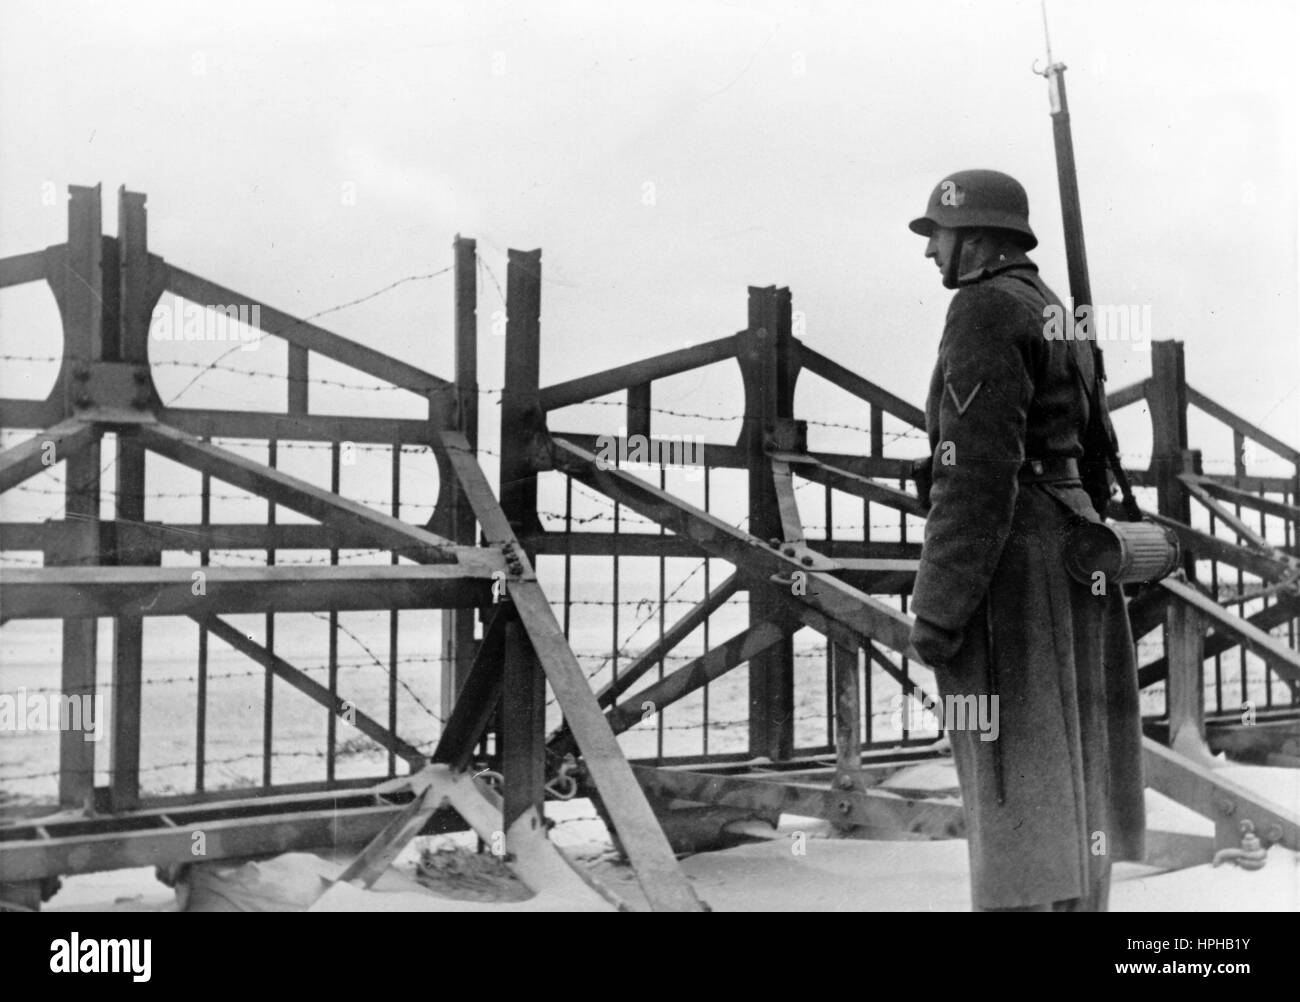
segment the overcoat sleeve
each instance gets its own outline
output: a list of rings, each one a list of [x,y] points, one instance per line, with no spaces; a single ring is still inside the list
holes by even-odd
[[[932,468],[932,485],[921,560],[915,581],[911,610],[916,616],[949,631],[962,631],[985,595],[1010,531],[1024,449],[1027,415],[1033,395],[1033,359],[1043,332],[1030,311],[1007,293],[983,284],[960,289],[950,307],[939,352],[938,433]]]

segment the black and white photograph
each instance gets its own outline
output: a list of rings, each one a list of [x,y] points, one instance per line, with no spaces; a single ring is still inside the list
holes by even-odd
[[[275,930],[313,923],[284,914],[1109,912],[1107,940],[1080,976],[1176,975],[1244,988],[1274,961],[1244,913],[1300,913],[1300,282],[1298,20],[1292,0],[1008,0],[667,2],[387,0],[0,0],[0,909],[34,930],[31,970],[169,985],[162,935],[187,936],[185,912],[276,913]]]

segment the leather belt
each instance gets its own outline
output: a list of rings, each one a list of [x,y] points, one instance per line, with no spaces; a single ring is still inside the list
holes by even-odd
[[[1072,457],[1052,457],[1050,458],[1026,460],[1020,469],[1018,474],[1020,482],[1027,483],[1080,479],[1078,461]]]

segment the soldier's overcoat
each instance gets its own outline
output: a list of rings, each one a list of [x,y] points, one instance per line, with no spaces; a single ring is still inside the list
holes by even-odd
[[[967,817],[973,903],[978,908],[1024,907],[1085,896],[1096,889],[1104,861],[1142,858],[1145,825],[1136,660],[1122,594],[1098,595],[1066,574],[1062,552],[1071,518],[1098,518],[1079,480],[1049,475],[1065,458],[1081,459],[1094,369],[1088,343],[1045,336],[1045,305],[1061,305],[1028,259],[1019,253],[962,280],[949,309],[925,411],[932,450],[930,508],[910,611],[940,629],[961,634],[956,655],[933,656],[940,696],[997,694],[1000,734],[990,743],[972,729],[950,733]],[[1034,478],[1028,460],[1047,460],[1048,478]],[[917,627],[912,641],[924,658],[927,639]],[[1080,373],[1069,366],[1072,351]]]

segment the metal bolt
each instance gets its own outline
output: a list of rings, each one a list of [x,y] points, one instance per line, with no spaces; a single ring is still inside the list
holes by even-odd
[[[93,400],[86,392],[81,392],[76,395],[74,402],[77,407],[85,408],[89,407],[93,404]]]
[[[840,813],[847,816],[851,810],[851,805],[849,801],[845,800],[838,801],[837,807]]]
[[[774,549],[780,549],[781,541],[777,538],[770,538],[769,541],[769,546]]]
[[[838,783],[839,788],[846,791],[853,789],[854,781],[852,777],[848,775],[844,775],[839,778]]]
[[[794,557],[796,550],[792,547],[785,547],[782,552],[785,556],[790,557]]]
[[[811,567],[813,565],[814,561],[812,557],[808,555],[804,555],[801,560],[801,563],[805,566]]]

